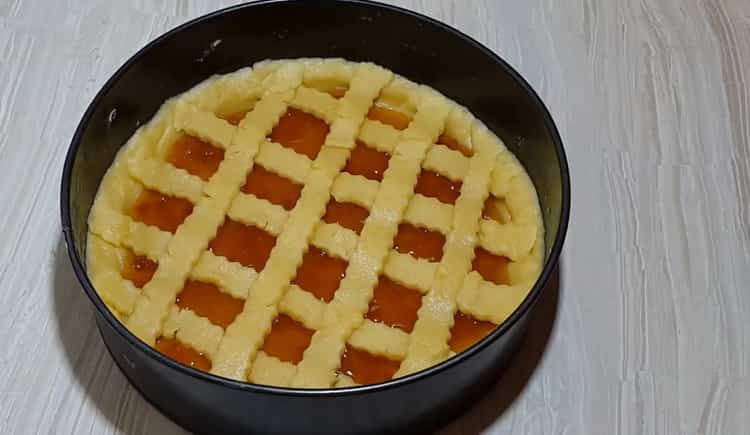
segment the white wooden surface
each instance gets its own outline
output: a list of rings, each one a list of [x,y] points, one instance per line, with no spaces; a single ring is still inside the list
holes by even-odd
[[[528,79],[549,105],[566,143],[573,180],[573,213],[557,287],[546,293],[524,349],[498,384],[466,414],[443,430],[441,434],[750,434],[750,88],[750,1],[741,0],[403,0],[396,2],[454,25],[500,53]],[[115,368],[94,328],[91,306],[77,286],[61,244],[58,210],[58,188],[64,153],[83,109],[108,76],[143,44],[180,23],[221,6],[219,1],[139,0],[102,2],[91,0],[0,0],[0,301],[0,433],[75,433],[178,434],[184,432],[143,401]]]

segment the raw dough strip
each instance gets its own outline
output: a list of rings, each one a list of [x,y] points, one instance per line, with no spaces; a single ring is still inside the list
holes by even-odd
[[[469,158],[465,157],[459,152],[442,145],[436,144],[428,152],[423,163],[423,168],[434,171],[453,181],[461,181],[465,177],[469,167]]]
[[[208,250],[202,253],[198,261],[194,266],[190,273],[190,278],[196,280],[216,285],[220,291],[239,299],[247,299],[249,286],[256,279],[258,274],[254,269],[242,266],[240,263],[230,261],[224,257],[215,255],[212,251]]]

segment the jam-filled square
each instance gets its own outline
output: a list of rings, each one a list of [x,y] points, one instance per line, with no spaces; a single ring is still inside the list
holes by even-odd
[[[398,328],[408,333],[411,333],[418,316],[418,311],[421,306],[422,298],[422,294],[418,291],[404,286],[386,277],[381,275],[374,290],[374,294],[365,317],[375,322],[381,322],[389,326]]]
[[[189,200],[164,194],[155,190],[145,189],[136,200],[131,209],[130,214],[133,219],[148,225],[155,226],[164,231],[174,233],[177,229],[192,212],[194,206]]]
[[[367,119],[375,120],[399,130],[403,130],[407,128],[411,121],[411,117],[401,111],[395,109],[387,104],[377,100],[371,107],[367,115]]]
[[[480,247],[476,247],[475,254],[472,263],[472,269],[476,271],[487,281],[500,285],[510,285],[508,269],[508,263],[511,261],[506,257],[496,255]]]
[[[462,184],[460,181],[455,182],[436,172],[428,170],[422,170],[417,180],[415,188],[415,192],[425,196],[434,198],[446,204],[454,204],[459,196]]]
[[[190,135],[182,135],[171,147],[167,160],[172,165],[200,178],[205,181],[209,180],[212,175],[217,171],[220,164],[224,158],[224,150]]]
[[[270,140],[291,149],[300,154],[306,155],[310,159],[314,160],[322,147],[329,132],[329,127],[327,123],[313,115],[297,109],[290,108],[281,118],[269,136]]]
[[[445,243],[445,236],[440,232],[418,227],[407,223],[401,223],[398,227],[397,233],[394,239],[394,249],[398,252],[405,254],[409,254],[416,258],[436,262],[442,260],[443,251],[443,247]]]
[[[246,225],[227,218],[218,229],[215,237],[209,244],[209,248],[215,255],[224,257],[231,261],[237,262],[246,267],[250,267],[259,272],[263,269],[276,242],[276,237],[254,226]]]
[[[251,194],[259,198],[267,200],[272,203],[280,206],[287,210],[293,209],[301,194],[303,186],[298,184],[259,165],[255,164],[247,176],[245,184],[242,186],[241,191],[247,194]]]
[[[471,316],[459,311],[454,315],[454,323],[451,329],[449,344],[450,349],[457,353],[461,352],[479,341],[492,331],[497,325],[490,322],[478,320]]]
[[[310,246],[304,256],[293,282],[301,288],[311,293],[319,299],[326,302],[331,301],[345,273],[348,263],[344,260],[330,256],[319,248]]]
[[[323,221],[330,224],[337,224],[354,232],[360,234],[363,228],[365,220],[369,215],[369,211],[363,207],[352,203],[344,202],[339,202],[332,198],[326,206],[326,211],[323,217]]]
[[[314,331],[307,328],[299,322],[284,314],[279,314],[273,321],[271,330],[266,337],[262,347],[264,352],[283,361],[295,364],[299,363],[303,358],[304,351],[310,344]]]
[[[368,384],[384,382],[392,379],[394,375],[400,366],[400,362],[388,359],[386,357],[374,355],[364,350],[358,349],[347,344],[341,359],[340,367],[338,371],[352,378],[357,384]]]
[[[228,294],[221,292],[219,288],[212,284],[200,281],[187,280],[181,292],[178,294],[175,302],[177,306],[183,309],[190,309],[198,315],[207,318],[210,322],[223,328],[228,327],[242,311],[244,307],[244,300],[236,298]]]
[[[221,116],[221,119],[223,119],[232,125],[237,126],[244,119],[247,114],[249,110],[247,111],[239,111],[233,112],[223,116]]]
[[[463,156],[467,157],[471,157],[472,153],[470,149],[458,141],[447,134],[443,133],[439,137],[436,143],[440,145],[444,146],[452,150],[460,152]]]
[[[204,371],[210,371],[212,365],[210,361],[205,355],[173,338],[161,337],[156,338],[155,347],[159,352],[184,365]]]
[[[133,254],[131,251],[127,251],[121,274],[123,278],[132,282],[135,287],[141,288],[150,281],[156,271],[158,264],[147,257]]]
[[[390,154],[377,150],[366,145],[362,141],[357,141],[352,151],[345,167],[343,171],[355,175],[359,175],[374,181],[382,181],[383,175],[388,166]]]

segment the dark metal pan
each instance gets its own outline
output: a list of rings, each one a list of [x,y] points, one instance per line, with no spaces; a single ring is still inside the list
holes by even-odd
[[[95,308],[97,323],[106,345],[119,367],[146,399],[179,424],[198,433],[412,433],[430,431],[462,411],[499,376],[501,369],[522,341],[532,309],[556,266],[569,220],[570,196],[568,169],[560,137],[544,104],[520,75],[494,53],[467,36],[439,22],[407,10],[365,1],[332,1],[294,0],[257,2],[225,9],[189,22],[156,39],[130,58],[104,85],[84,114],[69,147],[62,178],[61,201],[62,228],[75,273]],[[373,61],[418,83],[429,85],[464,106],[504,140],[525,166],[538,191],[545,224],[545,265],[540,278],[520,307],[490,335],[463,353],[427,370],[385,383],[345,389],[300,390],[260,386],[221,378],[180,365],[146,345],[126,330],[108,311],[88,279],[84,264],[87,227],[86,220],[101,179],[119,149],[141,124],[147,122],[166,99],[186,90],[213,74],[230,72],[262,60],[300,57],[341,57],[355,61]]]

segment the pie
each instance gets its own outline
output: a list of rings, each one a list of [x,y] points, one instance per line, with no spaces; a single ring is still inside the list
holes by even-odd
[[[429,87],[418,85],[377,65],[334,59],[302,59],[264,62],[226,75],[216,76],[165,102],[150,122],[139,128],[118,154],[101,183],[88,220],[87,270],[95,289],[114,315],[137,337],[180,363],[221,376],[258,384],[300,388],[342,387],[381,382],[430,367],[473,345],[506,319],[524,299],[540,273],[543,255],[543,228],[536,192],[521,164],[496,136],[466,110]]]

